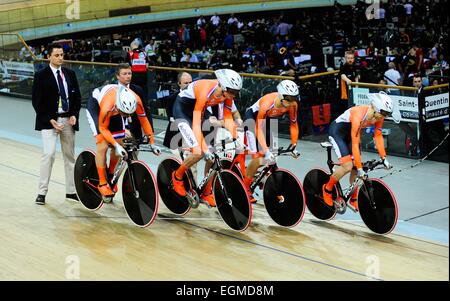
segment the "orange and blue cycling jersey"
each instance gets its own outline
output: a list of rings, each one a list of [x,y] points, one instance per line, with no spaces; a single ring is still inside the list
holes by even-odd
[[[382,133],[382,129],[384,118],[377,121],[369,121],[368,115],[369,105],[363,105],[361,106],[356,106],[348,109],[342,114],[330,125],[329,132],[329,139],[332,144],[337,155],[341,163],[345,163],[351,161],[353,155],[354,164],[356,168],[362,168],[360,146],[360,133],[362,129],[374,126],[374,138],[380,157],[384,158],[386,155]]]
[[[236,138],[237,133],[235,124],[232,117],[233,99],[226,98],[222,95],[218,97],[214,96],[214,92],[218,86],[218,80],[198,80],[188,85],[186,89],[181,91],[178,95],[173,108],[173,116],[177,121],[184,120],[191,126],[197,141],[201,143],[201,148],[204,152],[208,150],[208,147],[204,139],[202,131],[202,122],[205,112],[208,107],[219,105],[222,102],[224,105],[223,115],[225,123],[225,127],[231,132],[233,137]]]
[[[265,95],[249,108],[247,109],[245,118],[246,120],[250,118],[255,119],[256,125],[256,137],[264,152],[269,149],[267,145],[266,136],[264,133],[263,129],[266,119],[280,117],[287,113],[289,114],[290,124],[290,129],[291,143],[296,144],[298,140],[299,131],[297,119],[297,114],[298,106],[296,102],[291,105],[287,108],[283,106],[279,108],[275,107],[275,102],[279,94],[276,92]],[[270,131],[266,127],[266,133]]]
[[[87,112],[90,125],[98,144],[105,139],[109,144],[114,145],[116,139],[120,139],[125,137],[125,125],[127,121],[127,118],[121,116],[115,105],[119,85],[108,85],[95,89],[91,97],[88,101],[88,108]],[[146,116],[143,104],[138,95],[133,92],[136,96],[137,102],[136,114],[143,129],[145,134],[150,138],[150,143],[153,144],[154,140],[153,130]]]

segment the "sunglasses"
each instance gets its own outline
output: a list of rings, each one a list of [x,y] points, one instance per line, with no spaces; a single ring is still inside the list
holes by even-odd
[[[391,117],[392,115],[392,113],[382,110],[380,110],[380,114],[384,117]]]
[[[238,90],[228,88],[226,91],[228,93],[234,96],[238,95],[240,91]]]
[[[298,100],[298,96],[284,95],[283,96],[283,101],[287,101],[287,102],[291,103]]]

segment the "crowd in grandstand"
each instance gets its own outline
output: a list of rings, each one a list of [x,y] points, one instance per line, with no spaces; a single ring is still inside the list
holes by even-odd
[[[231,68],[240,72],[274,74],[306,74],[340,68],[340,60],[348,50],[354,52],[356,57],[355,65],[361,81],[377,83],[384,81],[388,84],[409,85],[413,74],[420,73],[424,76],[433,73],[441,75],[448,70],[448,36],[447,29],[441,24],[448,24],[448,15],[443,7],[443,1],[422,1],[390,0],[376,8],[368,18],[368,4],[361,0],[352,6],[342,6],[336,1],[334,7],[290,10],[280,14],[267,14],[263,17],[242,18],[236,15],[227,15],[201,16],[197,19],[188,20],[176,27],[154,28],[149,24],[146,29],[132,32],[120,32],[107,38],[103,37],[75,40],[65,45],[66,59],[120,63],[127,60],[127,48],[133,41],[138,42],[141,48],[146,54],[149,65],[216,69],[223,67]],[[324,60],[324,47],[333,47]],[[44,56],[39,45],[36,45],[36,54]],[[384,76],[386,72],[395,78]]]

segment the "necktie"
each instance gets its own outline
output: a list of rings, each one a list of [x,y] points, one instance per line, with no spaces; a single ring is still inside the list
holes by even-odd
[[[59,91],[62,103],[62,107],[63,111],[68,111],[68,105],[67,98],[63,82],[62,78],[60,74],[60,70],[57,70],[57,77],[59,89]]]

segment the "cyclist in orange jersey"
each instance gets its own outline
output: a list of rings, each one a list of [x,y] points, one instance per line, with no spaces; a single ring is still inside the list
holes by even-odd
[[[329,130],[329,139],[332,144],[340,163],[330,177],[328,183],[324,184],[322,188],[324,201],[328,206],[333,206],[332,191],[334,185],[345,175],[351,171],[350,182],[352,184],[356,176],[365,177],[366,173],[362,168],[360,148],[360,131],[364,128],[374,126],[374,138],[377,149],[386,169],[393,168],[386,158],[386,154],[382,132],[382,128],[385,117],[392,116],[393,110],[393,103],[390,97],[384,92],[368,94],[368,96],[371,101],[371,105],[362,105],[353,107],[348,109],[334,121],[331,124]],[[357,189],[351,197],[349,204],[356,211],[358,210],[357,197]]]
[[[299,152],[295,149],[298,139],[299,131],[297,117],[299,94],[299,90],[297,84],[290,80],[284,80],[277,85],[277,92],[270,93],[265,95],[249,108],[245,111],[245,126],[247,142],[249,148],[252,153],[252,160],[245,172],[244,183],[248,191],[251,201],[255,203],[255,199],[251,195],[249,188],[257,169],[262,165],[267,163],[271,164],[275,163],[275,157],[268,147],[267,142],[271,140],[270,119],[283,116],[285,114],[289,114],[290,124],[291,147],[294,146],[294,155],[298,158]],[[264,126],[266,126],[266,130],[264,134]],[[254,129],[251,125],[255,125]]]
[[[238,73],[230,69],[215,70],[216,80],[199,80],[192,83],[184,90],[179,93],[173,107],[173,115],[184,140],[192,150],[192,154],[187,157],[176,171],[172,175],[172,179],[175,192],[181,196],[186,196],[186,191],[182,179],[186,170],[203,158],[207,161],[205,167],[205,172],[207,172],[211,166],[214,158],[203,136],[202,129],[202,123],[207,107],[224,103],[224,119],[225,127],[231,132],[233,139],[237,136],[235,124],[231,113],[233,100],[242,88],[242,78]],[[212,191],[212,183],[208,183],[203,194],[200,197],[212,207],[216,206]]]
[[[123,85],[107,85],[95,89],[87,105],[87,115],[90,126],[96,139],[97,149],[96,158],[96,164],[99,177],[99,184],[98,189],[103,196],[109,197],[114,195],[116,188],[112,189],[108,183],[108,179],[106,169],[106,152],[111,145],[115,151],[110,154],[109,174],[113,173],[119,157],[126,157],[127,153],[122,145],[125,137],[125,126],[132,113],[136,113],[150,144],[154,144],[154,137],[153,130],[146,116],[142,102],[138,95]],[[159,147],[153,146],[155,153],[160,154]]]

